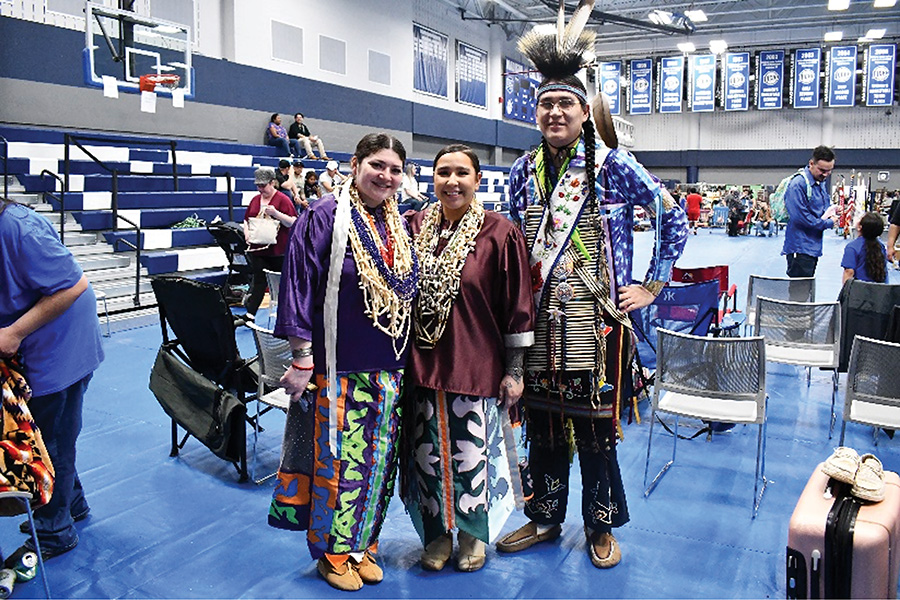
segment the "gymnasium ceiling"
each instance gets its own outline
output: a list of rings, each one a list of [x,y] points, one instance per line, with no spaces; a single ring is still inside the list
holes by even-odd
[[[843,30],[843,39],[839,44],[853,45],[871,29],[885,28],[884,42],[900,42],[900,2],[889,8],[873,8],[873,0],[852,0],[848,9],[841,11],[828,11],[827,0],[800,1],[792,0],[702,0],[691,2],[672,0],[596,0],[589,26],[596,30],[598,39],[596,50],[598,58],[623,57],[649,53],[666,53],[677,51],[676,43],[692,41],[699,52],[707,51],[709,40],[724,39],[731,49],[778,48],[824,43],[824,33],[836,30]],[[462,18],[483,20],[502,27],[511,40],[537,23],[555,23],[559,0],[442,0],[458,9]],[[695,23],[694,31],[664,31],[650,22],[648,15],[653,8],[678,15],[690,10],[702,9],[708,17],[708,21]],[[577,4],[577,0],[565,0],[570,14]]]

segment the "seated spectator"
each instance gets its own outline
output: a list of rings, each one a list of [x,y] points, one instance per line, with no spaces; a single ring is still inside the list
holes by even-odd
[[[308,208],[309,204],[306,197],[304,187],[304,178],[303,173],[305,166],[301,160],[295,159],[292,165],[291,177],[294,183],[296,194],[294,201],[298,211]]]
[[[291,172],[291,162],[285,159],[279,160],[279,165],[275,172],[276,180],[276,189],[281,192],[296,203],[297,190]]]
[[[419,211],[428,203],[428,196],[420,191],[416,177],[419,168],[417,164],[412,162],[408,162],[401,187],[401,203],[409,205],[412,210]]]
[[[313,153],[311,143],[316,143],[321,160],[331,160],[325,151],[323,142],[319,136],[311,134],[307,126],[303,123],[304,115],[298,112],[294,116],[294,123],[291,124],[288,134],[293,143],[295,140],[298,144],[302,143],[305,148],[306,154],[306,158],[312,160],[316,159]],[[297,153],[299,156],[299,148]]]
[[[311,203],[315,200],[319,199],[321,196],[320,188],[318,182],[318,177],[315,171],[311,170],[306,173],[304,184],[304,192],[307,202]]]
[[[331,160],[327,163],[325,172],[319,177],[319,184],[324,191],[325,194],[334,193],[337,187],[346,180],[346,177],[338,171],[339,164],[336,160]]]
[[[754,229],[757,236],[767,236],[771,237],[774,233],[775,223],[770,206],[765,198],[758,197],[754,213]]]
[[[744,217],[747,214],[744,210],[743,204],[737,192],[728,192],[726,199],[726,204],[729,210],[728,215],[728,220],[727,231],[729,236],[739,236]]]
[[[884,283],[887,279],[886,265],[887,261],[887,250],[878,237],[884,232],[884,221],[880,214],[875,212],[866,212],[856,226],[860,236],[846,245],[841,264],[843,270],[842,283],[852,278],[867,282]]]
[[[281,118],[278,113],[274,113],[271,117],[266,132],[266,144],[280,149],[283,156],[292,156],[292,148],[293,154],[299,156],[300,152],[300,140],[288,139],[288,133],[281,124]]]

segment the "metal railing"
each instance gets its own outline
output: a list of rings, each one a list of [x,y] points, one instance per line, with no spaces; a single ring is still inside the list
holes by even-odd
[[[133,244],[127,240],[122,238],[116,238],[112,246],[115,251],[120,242],[135,250],[135,292],[133,302],[135,307],[140,307],[140,290],[141,268],[141,257],[142,237],[140,224],[133,221],[123,216],[116,217],[123,220],[134,228],[136,233],[136,240],[137,244]]]
[[[59,223],[60,229],[59,233],[61,243],[65,246],[65,234],[64,227],[66,219],[65,204],[65,182],[59,175],[47,169],[43,169],[39,175],[42,185],[46,175],[50,176],[56,181],[60,183],[60,195],[58,196],[51,191],[45,189],[41,191],[43,200],[46,204],[47,195],[59,202],[60,206],[60,219]]]
[[[3,154],[2,158],[3,168],[3,190],[4,188],[3,198],[8,199],[8,175],[9,177],[8,168],[8,142],[6,138],[0,135],[0,142],[2,142],[3,148]]]

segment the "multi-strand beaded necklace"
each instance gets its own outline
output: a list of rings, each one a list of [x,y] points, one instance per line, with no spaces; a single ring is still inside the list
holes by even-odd
[[[371,318],[374,326],[392,338],[396,358],[399,360],[406,348],[410,326],[411,307],[417,291],[419,270],[418,262],[393,197],[386,199],[382,205],[385,219],[386,241],[382,241],[374,219],[361,200],[354,183],[350,188],[352,226],[349,231],[349,238],[359,277],[359,286],[363,293],[365,314]]]
[[[462,270],[468,255],[475,247],[475,240],[482,227],[484,219],[484,208],[480,201],[474,198],[441,254],[435,255],[440,239],[445,236],[441,229],[443,211],[439,204],[427,209],[422,228],[416,239],[416,248],[421,268],[420,292],[415,305],[415,325],[417,346],[424,349],[433,349],[445,330],[453,303],[459,291]]]

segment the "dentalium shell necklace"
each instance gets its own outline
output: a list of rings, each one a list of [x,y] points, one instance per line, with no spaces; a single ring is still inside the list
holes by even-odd
[[[406,348],[410,326],[412,302],[417,292],[419,267],[416,256],[393,197],[386,199],[382,205],[388,241],[383,243],[375,225],[374,219],[370,219],[365,206],[360,199],[354,182],[350,189],[352,226],[348,234],[359,277],[359,286],[363,293],[365,314],[371,318],[374,326],[392,338],[396,358],[399,360]]]
[[[478,198],[474,198],[441,254],[434,256],[441,236],[442,209],[439,203],[428,209],[424,219],[422,229],[416,239],[416,247],[421,267],[420,291],[415,306],[415,317],[416,343],[422,349],[433,349],[445,330],[453,303],[459,291],[461,275],[467,256],[475,247],[475,241],[484,221],[484,208]]]

